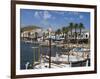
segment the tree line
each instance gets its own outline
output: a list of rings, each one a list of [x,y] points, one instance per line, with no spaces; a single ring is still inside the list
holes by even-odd
[[[78,34],[77,33],[77,28],[79,30],[79,34],[81,38],[82,30],[83,29],[85,29],[85,27],[83,23],[78,23],[80,24],[76,23],[71,23],[73,22],[69,23],[69,25],[67,26],[62,27],[61,29],[57,29],[55,32],[55,36],[61,34],[62,32],[65,39],[66,41],[68,37],[69,32],[68,34],[69,31],[70,33],[71,38],[72,37],[74,32],[75,40],[76,40]],[[73,32],[73,30],[74,30],[74,31]]]

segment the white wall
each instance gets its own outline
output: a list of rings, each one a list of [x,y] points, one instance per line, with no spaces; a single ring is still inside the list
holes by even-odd
[[[11,18],[10,13],[10,0],[0,0],[0,79],[10,79],[10,57],[11,59],[10,54],[10,30],[11,32],[10,27],[10,16]],[[34,0],[37,1],[52,2],[65,3],[69,3],[84,4],[88,4],[92,5],[93,4],[98,5],[98,30],[97,28],[98,32],[98,37],[97,35],[98,39],[98,44],[97,42],[98,46],[98,56],[97,54],[98,60],[97,64],[98,66],[98,73],[96,74],[78,75],[64,76],[53,77],[49,77],[35,78],[34,79],[74,79],[72,78],[77,79],[86,79],[84,78],[89,79],[100,79],[100,56],[99,58],[100,54],[100,47],[99,49],[100,45],[100,40],[99,42],[100,38],[99,34],[100,30],[99,32],[100,28],[100,23],[99,25],[100,21],[99,23],[100,19],[100,2],[99,2],[100,0]],[[30,78],[32,79],[34,78]]]

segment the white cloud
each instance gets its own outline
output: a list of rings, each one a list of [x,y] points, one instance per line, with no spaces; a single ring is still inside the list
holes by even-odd
[[[67,13],[69,13],[70,14],[77,15],[81,14],[78,12],[71,11]]]
[[[81,19],[83,19],[83,16],[81,15],[78,17]]]
[[[40,18],[40,15],[38,11],[37,10],[34,14],[34,15],[36,18]]]
[[[58,15],[63,15],[67,12],[56,11],[55,13],[60,14]]]
[[[65,20],[69,20],[69,18],[68,17],[64,17]]]
[[[46,11],[37,11],[34,13],[34,17],[43,19],[44,20],[50,19],[52,15],[51,16],[50,12]],[[53,16],[52,18],[54,19]]]
[[[73,21],[75,19],[71,17],[70,20]]]
[[[43,16],[44,21],[45,20],[51,18],[51,14],[47,11],[44,11]]]

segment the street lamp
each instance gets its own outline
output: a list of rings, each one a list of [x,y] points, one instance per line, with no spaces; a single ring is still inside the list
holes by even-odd
[[[49,38],[49,68],[51,68],[51,38]]]
[[[51,68],[51,35],[52,29],[50,28],[48,29],[49,35],[49,68]]]

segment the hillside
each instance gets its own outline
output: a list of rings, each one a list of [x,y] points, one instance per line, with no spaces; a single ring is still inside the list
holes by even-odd
[[[40,28],[40,27],[33,25],[28,25],[30,26],[26,26],[21,28],[21,32],[26,31],[33,30],[39,28]]]

